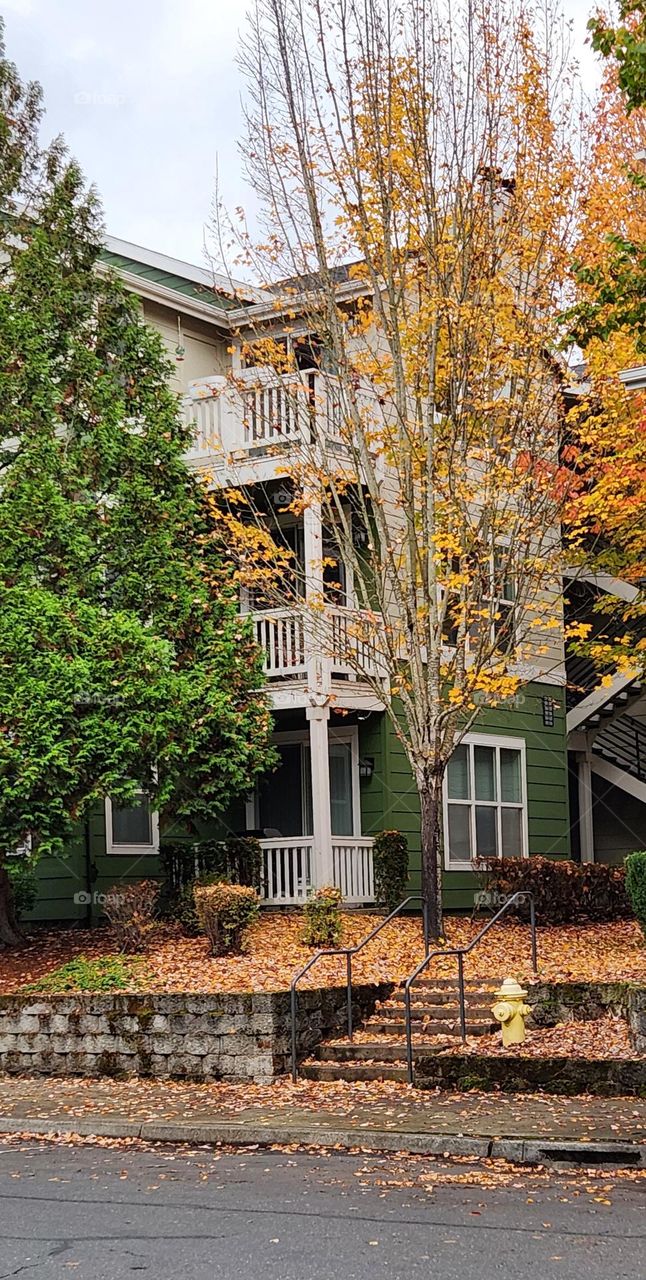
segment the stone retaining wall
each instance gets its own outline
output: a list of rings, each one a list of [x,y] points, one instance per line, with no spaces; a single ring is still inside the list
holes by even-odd
[[[187,995],[110,994],[0,995],[0,1072],[52,1075],[133,1075],[240,1081],[270,1081],[290,1068],[290,998],[287,992],[257,994]],[[322,1039],[342,1028],[346,1012],[346,992],[343,987],[299,991],[297,1041],[299,1058],[314,1051]],[[389,985],[354,986],[353,1005],[356,1021],[371,1014],[378,999],[384,999],[392,989]]]
[[[528,1003],[532,1006],[532,1021],[539,1026],[552,1026],[562,1021],[581,1020],[593,1020],[609,1013],[624,1017],[628,1021],[634,1046],[638,1052],[646,1052],[646,987],[627,982],[600,982],[574,983],[533,983],[528,990]]]

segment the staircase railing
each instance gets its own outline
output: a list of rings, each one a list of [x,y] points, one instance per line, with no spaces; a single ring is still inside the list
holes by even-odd
[[[378,935],[389,923],[406,909],[412,902],[423,902],[422,894],[414,894],[407,897],[386,917],[381,921],[358,943],[351,947],[345,947],[319,950],[293,978],[290,987],[291,1041],[291,1068],[292,1080],[296,1082],[298,1074],[297,1051],[297,987],[299,982],[320,959],[338,956],[346,956],[346,999],[348,1038],[352,1041],[353,1035],[352,987],[352,958]],[[425,943],[425,950],[428,951],[428,940],[426,936],[426,913],[424,913]]]
[[[520,891],[510,897],[467,946],[454,948],[441,948],[428,952],[404,984],[405,1024],[408,1083],[414,1084],[414,1071],[411,1018],[411,988],[415,982],[427,968],[433,959],[438,956],[455,956],[457,960],[460,1010],[460,1029],[462,1042],[466,1042],[466,1013],[464,967],[464,957],[472,951],[500,918],[516,903],[529,901],[530,913],[532,967],[534,975],[537,975],[537,947],[535,909],[533,896],[530,892]]]

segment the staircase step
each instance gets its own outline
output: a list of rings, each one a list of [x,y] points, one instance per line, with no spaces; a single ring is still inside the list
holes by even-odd
[[[405,1065],[392,1062],[350,1063],[318,1062],[305,1062],[300,1069],[300,1073],[304,1078],[317,1081],[359,1081],[386,1080],[407,1081],[407,1069]]]
[[[336,1044],[332,1043],[320,1046],[317,1052],[317,1062],[393,1062],[406,1060],[406,1043],[390,1044],[380,1041],[376,1041],[371,1043],[364,1042],[358,1043]],[[452,1046],[453,1040],[447,1037],[440,1041],[414,1042],[416,1051],[424,1048],[424,1052],[430,1054],[437,1053]]]
[[[442,1019],[433,1019],[425,1020],[413,1018],[411,1022],[413,1035],[430,1034],[460,1035],[460,1029],[459,1016],[452,1020]],[[382,1034],[405,1035],[405,1019],[371,1017],[363,1025],[363,1029],[371,1033]],[[467,1035],[473,1036],[489,1034],[500,1026],[490,1018],[486,1020],[466,1019]]]
[[[459,1016],[459,1002],[447,1001],[440,1004],[430,1000],[417,1000],[411,999],[411,1005],[412,1017],[437,1017],[442,1018]],[[402,1017],[405,1007],[404,1001],[388,1000],[379,1003],[376,1008],[376,1013],[380,1015]],[[490,1015],[491,1007],[493,1000],[484,1001],[473,1001],[467,1000],[465,1004],[467,1015],[478,1017]]]

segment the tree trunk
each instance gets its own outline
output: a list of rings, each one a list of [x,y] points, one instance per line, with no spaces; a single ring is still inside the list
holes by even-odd
[[[442,889],[442,850],[441,829],[443,789],[443,773],[432,773],[423,779],[419,789],[421,816],[421,879],[428,940],[434,942],[441,940],[443,932]]]
[[[15,946],[20,944],[22,939],[14,909],[13,891],[6,867],[3,862],[0,862],[0,945]]]

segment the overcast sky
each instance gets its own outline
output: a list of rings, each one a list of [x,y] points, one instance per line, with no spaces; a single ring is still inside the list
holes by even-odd
[[[0,0],[0,12],[5,18],[8,55],[17,63],[22,79],[39,79],[45,92],[45,135],[64,134],[71,150],[102,196],[109,233],[204,266],[204,224],[208,220],[217,162],[223,194],[230,206],[251,203],[241,179],[236,139],[241,133],[240,78],[234,61],[238,36],[249,0]],[[585,24],[595,0],[563,0],[566,13],[571,17],[587,85],[592,88],[596,74],[595,60],[585,46]]]

